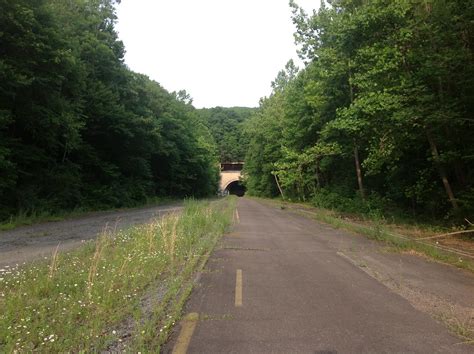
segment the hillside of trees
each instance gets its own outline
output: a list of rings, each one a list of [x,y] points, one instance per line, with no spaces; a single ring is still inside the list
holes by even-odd
[[[216,193],[219,176],[218,162],[245,160],[246,186],[250,194],[309,201],[318,206],[350,211],[377,212],[390,209],[409,215],[474,221],[474,3],[460,0],[333,0],[324,2],[317,12],[308,15],[291,0],[299,54],[305,65],[299,70],[291,60],[276,77],[270,97],[262,99],[259,108],[213,108],[196,110],[187,92],[170,93],[146,76],[132,72],[124,63],[125,49],[115,30],[115,0],[0,0],[0,220],[22,211],[118,207],[138,204],[153,196],[206,196]]]
[[[204,196],[216,193],[219,175],[217,151],[210,132],[188,100],[180,94],[170,93],[145,76],[133,72],[126,67],[123,60],[125,49],[114,28],[116,18],[113,0],[0,0],[0,220],[20,211],[70,209],[75,207],[98,208],[132,205],[154,196]]]
[[[322,5],[318,11],[308,15],[292,1],[293,20],[297,28],[295,38],[300,47],[299,55],[306,64],[300,71],[291,61],[274,81],[272,95],[262,100],[258,112],[247,125],[249,147],[246,158],[247,188],[253,195],[276,196],[280,194],[279,187],[286,198],[310,201],[316,205],[347,211],[371,211],[397,210],[408,215],[474,220],[474,2],[459,0],[419,0],[415,1],[393,0],[332,0]]]
[[[217,145],[221,162],[243,161],[248,149],[248,138],[244,131],[247,120],[256,112],[256,108],[238,107],[225,108],[223,107],[217,107],[213,108],[205,108],[198,111],[203,120],[204,124],[208,127]]]

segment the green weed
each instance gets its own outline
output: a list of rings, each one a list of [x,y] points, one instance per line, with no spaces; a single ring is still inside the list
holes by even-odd
[[[146,225],[115,233],[105,230],[96,241],[68,254],[54,252],[50,261],[39,262],[22,268],[5,268],[0,270],[0,352],[28,351],[57,352],[102,351],[114,347],[123,340],[125,334],[129,340],[120,348],[127,351],[138,348],[147,351],[156,351],[166,338],[172,325],[179,317],[181,308],[192,288],[192,275],[197,268],[201,267],[217,241],[231,223],[235,202],[231,197],[217,202],[187,201],[181,214],[169,216]],[[162,285],[164,296],[154,298],[152,306],[147,309],[143,308],[143,298],[148,294],[154,295],[153,289]],[[132,324],[125,333],[120,328],[128,319]]]

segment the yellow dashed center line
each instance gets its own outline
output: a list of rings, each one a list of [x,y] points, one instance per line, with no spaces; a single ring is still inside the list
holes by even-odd
[[[238,307],[242,306],[242,270],[240,269],[239,268],[236,272],[236,278],[235,297],[235,306]]]
[[[181,331],[172,352],[174,354],[186,354],[191,339],[196,326],[197,322],[199,318],[199,313],[190,313],[183,319],[182,324]]]

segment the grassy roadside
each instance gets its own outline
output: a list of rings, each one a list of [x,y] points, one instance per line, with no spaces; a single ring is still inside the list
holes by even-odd
[[[216,202],[202,201],[187,201],[182,213],[168,216],[152,223],[117,233],[106,232],[95,242],[68,254],[55,254],[49,262],[37,263],[21,269],[4,269],[0,271],[0,352],[26,351],[55,352],[103,351],[107,349],[156,351],[166,339],[170,328],[179,316],[181,308],[192,287],[192,277],[196,269],[202,267],[218,239],[230,225],[235,207],[235,199],[227,198]]]
[[[36,223],[60,221],[68,218],[72,218],[86,215],[91,213],[112,211],[129,210],[151,206],[156,206],[176,202],[176,199],[162,198],[152,198],[144,203],[139,205],[121,208],[94,209],[92,208],[78,208],[71,210],[60,212],[53,212],[45,210],[40,211],[34,210],[29,212],[21,211],[15,215],[11,215],[8,220],[0,221],[0,231],[6,231],[14,229],[21,226],[31,225]]]
[[[389,247],[388,250],[395,252],[414,252],[422,255],[434,260],[474,272],[474,260],[468,257],[441,249],[434,244],[433,245],[417,241],[412,228],[408,225],[396,224],[398,225],[388,225],[382,218],[375,216],[370,218],[366,218],[362,221],[359,219],[352,219],[347,215],[324,209],[313,207],[307,204],[284,202],[272,199],[256,198],[272,205],[281,207],[330,225],[334,227],[354,232],[375,240],[383,242]],[[426,234],[430,232],[428,226],[425,230],[420,231]]]

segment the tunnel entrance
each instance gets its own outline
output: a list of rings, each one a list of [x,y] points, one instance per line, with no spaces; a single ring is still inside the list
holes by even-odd
[[[228,193],[232,195],[236,195],[240,197],[244,196],[246,190],[244,185],[239,181],[233,181],[226,187],[226,191],[228,191]]]

